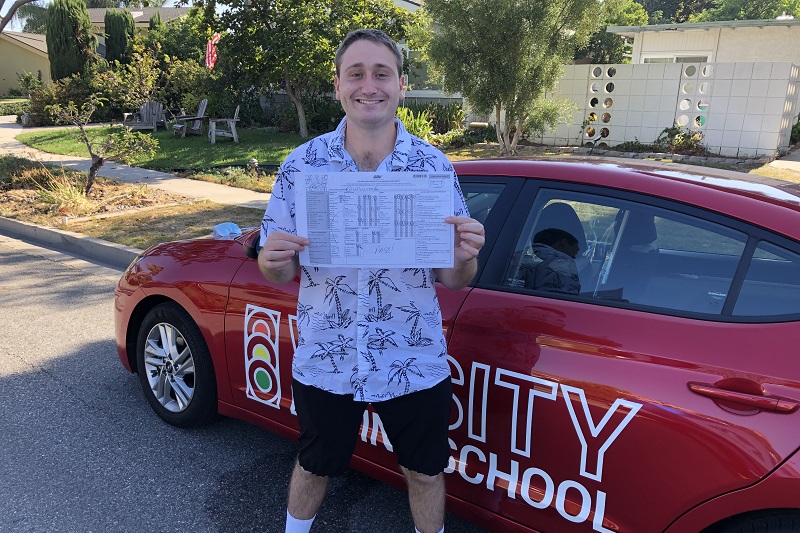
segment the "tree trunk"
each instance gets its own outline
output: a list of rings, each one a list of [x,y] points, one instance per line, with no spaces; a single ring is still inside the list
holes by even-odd
[[[92,154],[92,163],[89,170],[88,175],[86,186],[84,192],[85,196],[89,194],[90,190],[93,185],[98,172],[105,162],[105,158],[100,157]]]
[[[500,126],[501,122],[501,114],[502,104],[497,102],[495,109],[496,121],[496,132],[501,155],[506,155],[508,152],[507,148],[507,144],[503,135],[503,131],[505,130],[505,125],[502,131]]]
[[[510,151],[512,154],[516,154],[516,150],[517,148],[518,142],[522,135],[522,131],[523,121],[519,118],[516,123],[516,130],[510,147]]]
[[[299,132],[301,138],[308,138],[309,136],[305,112],[299,93],[293,88],[288,75],[288,72],[285,72],[284,81],[285,79],[285,90],[288,96],[294,105],[298,114]]]

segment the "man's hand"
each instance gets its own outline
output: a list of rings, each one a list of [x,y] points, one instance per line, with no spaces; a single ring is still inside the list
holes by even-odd
[[[455,244],[454,257],[456,261],[466,262],[477,257],[485,242],[485,233],[484,226],[476,220],[465,216],[449,216],[445,218],[445,222],[455,225]]]
[[[259,268],[267,280],[278,283],[283,283],[293,280],[299,268],[298,254],[309,245],[309,239],[283,232],[277,231],[269,234],[259,254],[258,259]]]
[[[465,216],[447,216],[444,221],[455,226],[454,267],[446,269],[435,269],[437,279],[450,289],[458,290],[468,285],[474,277],[477,271],[477,263],[476,259],[485,242],[485,231],[483,225],[476,220]]]

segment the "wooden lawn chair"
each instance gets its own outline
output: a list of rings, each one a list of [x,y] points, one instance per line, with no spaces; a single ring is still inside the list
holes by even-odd
[[[133,113],[123,113],[123,125],[135,130],[150,129],[156,132],[159,123],[164,123],[163,108],[163,104],[150,100],[143,102],[138,111]]]
[[[238,121],[238,117],[240,106],[236,105],[235,112],[232,118],[217,118],[209,120],[209,130],[208,134],[211,144],[215,144],[216,137],[232,138],[235,143],[239,142],[236,126]],[[225,126],[221,128],[218,126]]]
[[[173,134],[176,135],[179,133],[183,139],[187,133],[199,134],[203,134],[203,120],[206,119],[205,113],[208,101],[207,99],[203,99],[199,104],[197,113],[195,115],[175,117],[175,122],[173,125]]]

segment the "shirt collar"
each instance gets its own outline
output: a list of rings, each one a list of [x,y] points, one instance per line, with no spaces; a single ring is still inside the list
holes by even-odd
[[[389,158],[392,171],[400,171],[407,167],[409,154],[412,143],[411,137],[401,121],[395,116],[395,124],[397,131],[397,136],[394,149]],[[346,115],[334,131],[328,145],[329,161],[347,165],[352,159],[346,152],[344,147],[346,123]]]

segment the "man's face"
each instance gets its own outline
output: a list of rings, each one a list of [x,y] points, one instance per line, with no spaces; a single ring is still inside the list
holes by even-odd
[[[336,97],[340,102],[347,116],[348,125],[373,129],[392,124],[401,97],[403,93],[404,77],[398,75],[396,62],[392,53],[385,45],[366,40],[359,40],[350,45],[342,56],[339,74],[335,78]]]
[[[577,242],[571,243],[566,239],[561,239],[555,243],[552,247],[557,250],[562,252],[568,255],[574,259],[576,258],[579,251],[579,245]]]

